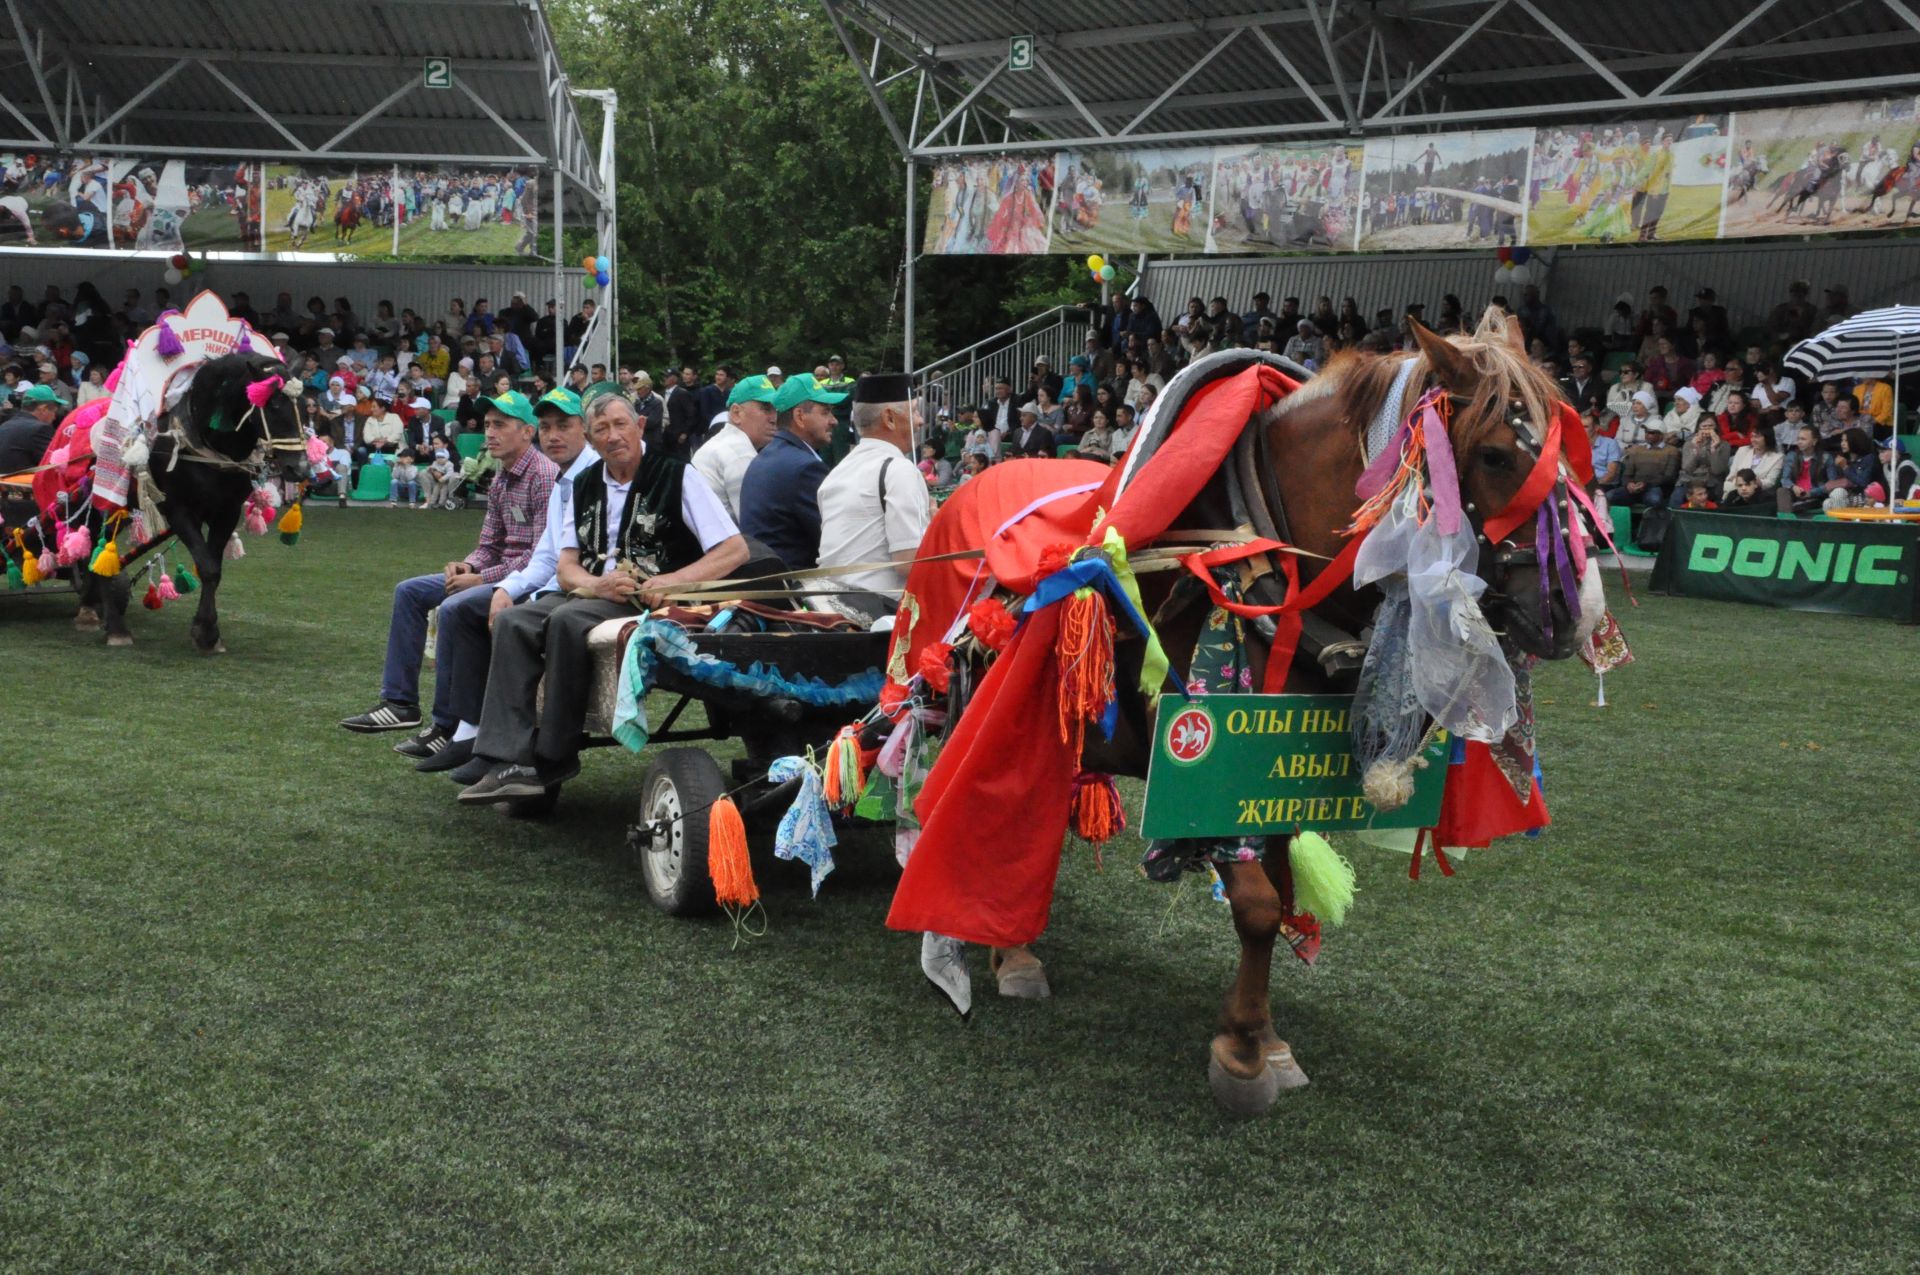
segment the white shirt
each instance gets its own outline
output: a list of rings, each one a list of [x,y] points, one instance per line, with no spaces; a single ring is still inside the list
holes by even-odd
[[[528,561],[520,568],[497,582],[493,588],[505,590],[515,603],[558,588],[557,565],[560,548],[560,530],[563,524],[570,524],[569,505],[573,479],[599,459],[598,454],[588,445],[555,482],[550,493],[545,525]]]
[[[703,553],[739,534],[737,526],[702,475],[690,466],[683,476],[680,503],[682,520],[701,545]],[[614,545],[624,508],[631,489],[631,483],[617,484],[609,478],[604,481],[609,495],[606,524],[608,541],[600,574],[604,575],[616,565]],[[573,509],[573,483],[569,480],[561,512],[557,545],[560,550],[578,548]]]
[[[1017,426],[1019,422],[1018,410],[1011,397],[1005,400],[998,400],[990,404],[987,418],[984,423],[989,430],[1009,430]]]
[[[918,548],[931,517],[931,502],[926,483],[918,468],[896,446],[876,438],[863,438],[828,475],[817,492],[822,525],[819,564],[823,568],[885,560],[899,552]],[[907,567],[903,564],[850,573],[832,578],[840,586],[897,597],[906,585]],[[883,467],[885,487],[884,512],[880,492]]]
[[[746,470],[758,453],[748,435],[729,422],[721,431],[701,446],[693,456],[692,465],[706,480],[712,491],[718,494],[728,515],[734,522],[738,523],[740,493]]]

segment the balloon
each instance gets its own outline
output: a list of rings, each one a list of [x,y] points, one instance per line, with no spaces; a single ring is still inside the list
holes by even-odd
[[[169,285],[178,285],[184,277],[182,272],[178,269],[170,266],[163,274],[164,281]]]
[[[1116,276],[1116,271],[1114,266],[1110,262],[1102,265],[1098,273],[1098,277],[1103,281],[1111,282]]]
[[[1497,259],[1503,264],[1511,263],[1513,250],[1505,246],[1501,246],[1496,251]]]
[[[610,274],[611,270],[611,262],[609,256],[601,255],[595,259],[595,267],[598,273],[603,274]]]
[[[1091,272],[1098,274],[1105,263],[1103,258],[1097,254],[1087,256],[1086,263]]]
[[[1516,265],[1524,265],[1531,258],[1531,250],[1526,247],[1513,247],[1511,251],[1511,260]]]
[[[190,263],[190,259],[186,254],[182,253],[173,255],[170,259],[170,265],[174,268],[182,270],[188,270]]]
[[[595,277],[596,284],[603,288],[609,286],[610,282],[610,274],[603,271],[597,273]]]
[[[581,264],[584,270],[590,273],[596,272],[597,266],[596,257],[590,254],[582,258]]]

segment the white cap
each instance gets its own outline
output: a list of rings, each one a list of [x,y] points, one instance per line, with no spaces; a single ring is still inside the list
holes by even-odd
[[[769,377],[777,377],[785,375],[782,370],[778,365],[773,365],[766,369],[765,375]]]
[[[1685,400],[1691,405],[1698,405],[1701,400],[1701,394],[1690,386],[1684,386],[1675,392],[1674,399],[1679,400]]]
[[[413,409],[421,411],[432,411],[432,405],[430,400],[423,396],[414,398],[409,405]]]

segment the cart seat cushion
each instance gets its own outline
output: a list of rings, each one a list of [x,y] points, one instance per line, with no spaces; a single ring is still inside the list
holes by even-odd
[[[619,617],[604,621],[588,633],[588,649],[593,664],[585,726],[587,733],[597,736],[611,736],[620,675],[626,646],[638,626],[638,618]]]

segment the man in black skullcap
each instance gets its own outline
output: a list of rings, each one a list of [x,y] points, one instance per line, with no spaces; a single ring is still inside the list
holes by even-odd
[[[824,568],[855,564],[909,562],[915,555],[932,513],[926,481],[912,460],[915,439],[921,431],[920,403],[912,397],[911,378],[896,373],[861,376],[854,386],[850,418],[860,440],[826,478],[818,492],[821,527],[819,565]],[[871,567],[835,577],[824,585],[848,591],[837,596],[842,609],[871,620],[892,612],[906,583],[906,566]]]

